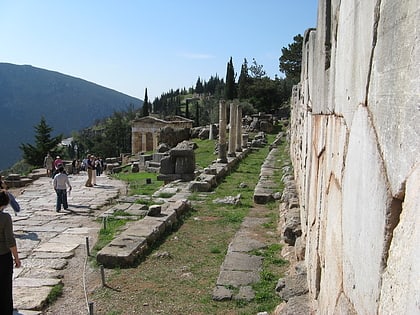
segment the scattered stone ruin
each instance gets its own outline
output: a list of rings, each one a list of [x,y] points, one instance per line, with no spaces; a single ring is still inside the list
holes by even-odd
[[[195,174],[195,164],[194,143],[186,141],[183,141],[169,151],[169,155],[162,158],[160,162],[160,174],[157,176],[158,180],[162,180],[166,183],[177,180],[188,181],[194,180]]]
[[[301,83],[293,90],[291,133],[291,154],[299,199],[301,223],[310,299],[313,312],[319,314],[420,314],[420,218],[419,214],[420,204],[420,110],[419,106],[420,84],[419,35],[420,8],[417,0],[391,1],[329,1],[319,1],[317,28],[308,30],[304,36]]]

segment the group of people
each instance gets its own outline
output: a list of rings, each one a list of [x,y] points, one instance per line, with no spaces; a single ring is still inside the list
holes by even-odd
[[[0,292],[0,314],[13,314],[13,297],[12,293],[13,263],[16,268],[21,267],[21,262],[19,256],[15,237],[13,231],[13,224],[12,219],[9,213],[2,211],[9,205],[16,201],[11,193],[7,191],[7,186],[2,180],[0,175]],[[72,188],[65,169],[63,160],[58,155],[54,160],[49,152],[44,160],[44,165],[48,176],[53,178],[53,186],[57,196],[56,207],[56,211],[60,212],[62,207],[68,210],[67,191],[67,187],[71,192]],[[102,172],[103,166],[102,160],[90,154],[85,162],[86,169],[88,176],[85,186],[90,187],[96,185],[96,176],[100,176]]]
[[[46,168],[47,177],[48,176],[53,178],[53,177],[57,174],[59,173],[59,169],[60,167],[64,167],[64,163],[60,156],[57,155],[55,159],[54,160],[50,153],[47,153],[47,154],[44,159],[44,168]]]
[[[96,157],[93,155],[88,155],[87,159],[84,160],[83,163],[87,172],[88,176],[88,178],[85,184],[86,187],[92,187],[96,185],[96,177],[101,175],[104,167],[103,160],[100,158]]]
[[[44,160],[44,166],[47,171],[47,176],[51,176],[53,179],[53,185],[57,195],[56,210],[57,212],[61,211],[61,205],[65,210],[68,209],[67,194],[67,186],[71,191],[72,187],[64,167],[64,162],[58,155],[54,161],[50,153],[48,153]],[[90,187],[96,186],[96,177],[101,175],[104,167],[103,160],[99,157],[89,154],[86,159],[83,160],[80,168],[86,170],[88,177],[85,186]],[[78,165],[77,161],[74,160],[72,165],[73,175]]]

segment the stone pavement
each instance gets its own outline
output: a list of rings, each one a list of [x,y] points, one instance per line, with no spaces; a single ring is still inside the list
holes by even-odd
[[[21,194],[15,197],[21,206],[21,211],[16,217],[10,207],[6,208],[12,216],[14,223],[14,230],[17,242],[19,254],[22,261],[22,267],[14,269],[13,293],[14,297],[15,315],[33,315],[42,313],[33,310],[40,310],[52,288],[61,281],[62,273],[68,261],[74,254],[75,249],[81,245],[86,246],[86,237],[92,233],[97,233],[100,227],[87,227],[95,225],[90,224],[100,213],[94,211],[100,209],[119,196],[120,192],[126,192],[126,185],[122,182],[110,179],[105,175],[97,176],[97,186],[90,188],[83,186],[87,178],[85,173],[75,175],[68,175],[73,188],[68,198],[69,208],[58,213],[55,210],[56,193],[52,188],[52,178],[42,177],[25,188]]]
[[[254,230],[257,226],[261,226],[270,220],[267,218],[262,218],[249,215],[244,219],[241,225],[230,244],[219,274],[212,296],[213,300],[220,301],[229,300],[233,299],[250,301],[255,298],[255,293],[251,285],[261,280],[260,275],[263,265],[263,259],[261,256],[250,254],[250,252],[267,247],[269,245],[260,241],[258,236]],[[273,181],[274,172],[279,170],[275,165],[278,148],[273,148],[269,153],[262,166],[258,182],[254,190],[254,202],[258,204],[265,204],[274,199],[273,194],[277,193],[280,186]]]

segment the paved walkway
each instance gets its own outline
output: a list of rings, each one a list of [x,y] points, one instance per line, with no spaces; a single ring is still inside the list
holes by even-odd
[[[99,216],[103,211],[94,211],[100,209],[118,196],[120,191],[126,189],[123,182],[112,180],[103,175],[97,178],[98,187],[90,188],[85,188],[86,174],[69,176],[73,189],[69,198],[69,210],[58,213],[54,210],[56,197],[50,178],[41,178],[29,186],[17,198],[23,210],[15,217],[10,206],[7,210],[11,212],[14,222],[14,229],[22,262],[22,268],[15,269],[14,278],[14,303],[17,310],[13,315],[38,315],[42,313],[30,310],[40,309],[54,285],[59,283],[63,271],[69,259],[73,257],[75,249],[86,244],[86,237],[98,232],[99,226],[91,224],[94,218]],[[212,297],[216,300],[223,300],[232,298],[250,300],[254,298],[254,293],[250,285],[258,280],[262,265],[262,259],[254,255],[249,255],[249,251],[260,248],[266,245],[253,238],[252,229],[259,225],[263,224],[266,220],[253,217],[247,217],[230,245],[224,262],[221,267],[220,274]],[[231,290],[225,289],[227,284],[241,289],[235,297]],[[272,168],[273,159],[268,164]]]
[[[125,183],[111,179],[104,175],[97,177],[97,186],[90,188],[85,187],[86,174],[69,176],[73,189],[68,199],[69,209],[56,213],[55,208],[56,195],[52,186],[52,179],[45,177],[40,178],[24,189],[22,193],[16,197],[21,206],[21,211],[16,217],[9,206],[6,210],[12,215],[19,253],[22,261],[22,267],[14,270],[13,292],[14,296],[14,305],[17,310],[13,314],[28,315],[40,314],[40,312],[29,310],[40,309],[54,285],[59,283],[62,272],[68,261],[74,254],[75,249],[81,245],[86,245],[86,237],[93,232],[97,232],[99,227],[90,227],[93,219],[100,214],[99,210],[119,195],[121,190],[125,191]]]

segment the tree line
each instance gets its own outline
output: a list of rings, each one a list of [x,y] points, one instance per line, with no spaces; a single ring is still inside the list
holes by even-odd
[[[289,102],[293,86],[300,81],[303,37],[299,34],[293,38],[294,42],[282,48],[282,54],[279,60],[279,71],[285,75],[281,79],[277,76],[273,79],[269,78],[263,68],[254,58],[250,65],[247,59],[243,59],[238,78],[232,59],[228,60],[225,79],[213,75],[206,81],[199,77],[194,87],[171,90],[154,99],[153,103],[149,101],[146,89],[142,108],[135,108],[132,104],[124,111],[115,112],[109,117],[96,122],[93,126],[72,134],[73,141],[67,147],[59,146],[64,135],[53,137],[51,135],[52,130],[42,116],[39,124],[35,127],[35,144],[21,144],[20,148],[23,153],[23,159],[29,164],[35,167],[42,167],[44,157],[48,151],[54,155],[61,155],[68,159],[82,159],[86,154],[91,153],[104,157],[118,156],[122,153],[131,152],[131,123],[135,118],[144,117],[152,114],[162,118],[169,116],[177,115],[192,119],[196,126],[218,122],[218,104],[220,99],[237,102],[242,105],[244,115],[260,112],[270,113],[287,118],[290,113]]]

